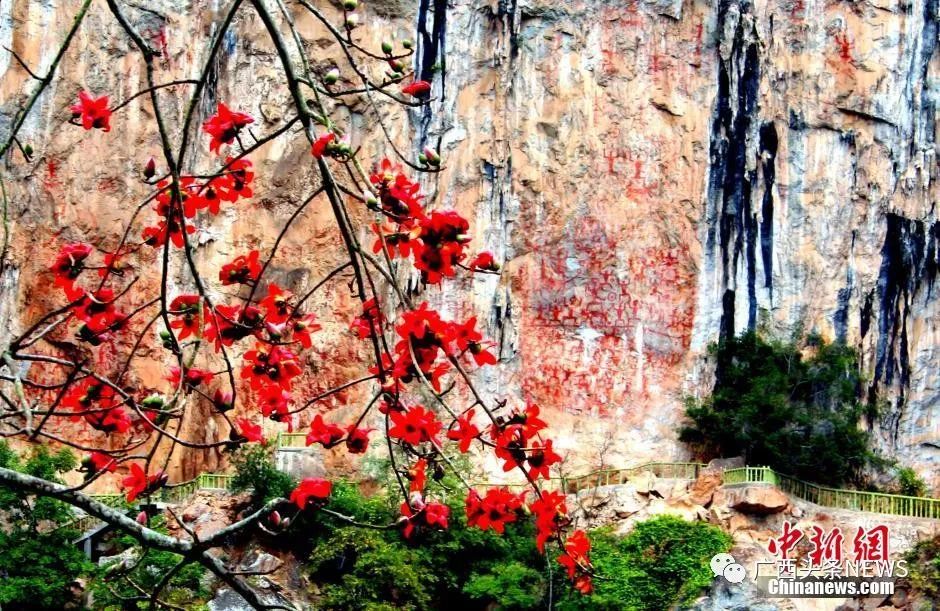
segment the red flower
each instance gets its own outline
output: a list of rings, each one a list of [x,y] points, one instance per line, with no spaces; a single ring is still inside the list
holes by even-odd
[[[405,538],[409,539],[418,525],[431,527],[436,526],[442,529],[448,529],[449,507],[441,503],[433,502],[425,504],[419,500],[412,500],[414,507],[410,507],[406,501],[401,504],[400,509],[403,519],[404,527],[402,533]]]
[[[361,339],[369,338],[374,328],[378,330],[378,325],[382,323],[384,319],[378,306],[375,298],[371,298],[363,303],[363,313],[352,321],[350,328]]]
[[[559,528],[566,522],[567,509],[564,494],[556,491],[543,491],[540,497],[536,498],[529,506],[535,518],[535,525],[537,530],[536,543],[538,550],[543,553],[545,543],[558,532]]]
[[[306,437],[306,446],[316,443],[320,443],[326,447],[331,447],[341,439],[344,435],[342,428],[335,424],[328,424],[324,422],[321,414],[317,414],[311,423],[309,432]]]
[[[316,139],[312,145],[312,155],[316,158],[322,158],[327,149],[330,148],[330,144],[336,139],[335,135],[331,132],[320,136]]]
[[[259,302],[259,306],[265,311],[265,321],[277,324],[285,322],[288,318],[291,311],[290,301],[292,293],[281,288],[276,284],[273,283],[268,285],[268,292],[264,299]]]
[[[459,441],[459,450],[464,453],[468,452],[471,444],[480,434],[479,428],[472,423],[475,411],[474,409],[469,409],[465,416],[459,416],[454,422],[451,429],[447,431],[447,438],[455,441]]]
[[[527,459],[529,466],[529,474],[533,479],[540,477],[546,479],[550,478],[549,470],[552,464],[560,462],[561,457],[552,450],[552,440],[546,440],[544,445],[540,446],[538,441],[534,442]]]
[[[289,501],[296,503],[301,510],[307,509],[308,505],[314,507],[320,504],[331,495],[332,485],[330,481],[319,478],[308,478],[301,481],[299,485],[292,491]]]
[[[106,132],[110,132],[110,119],[112,112],[108,107],[109,101],[107,94],[94,99],[86,90],[79,93],[79,102],[70,108],[74,119],[81,118],[83,129],[88,130],[95,128],[101,129]]]
[[[270,417],[273,421],[280,422],[289,416],[289,405],[291,398],[290,394],[278,386],[271,385],[266,387],[261,390],[259,398],[262,414],[265,417]]]
[[[84,261],[92,252],[92,247],[84,243],[72,243],[63,245],[50,269],[55,275],[54,285],[63,289],[69,301],[75,301],[84,294],[83,290],[74,286],[75,281],[85,268]]]
[[[574,579],[574,588],[579,592],[584,595],[590,594],[593,590],[592,577],[587,574],[583,574]]]
[[[558,562],[567,569],[569,578],[574,579],[577,571],[582,570],[584,567],[591,566],[587,555],[591,547],[590,542],[583,530],[576,530],[570,535],[565,543],[564,549],[564,553],[557,558]]]
[[[180,330],[177,340],[182,340],[192,335],[198,336],[200,331],[199,326],[200,296],[193,294],[178,295],[170,304],[168,313],[176,317],[170,324],[171,328]]]
[[[368,429],[356,428],[356,424],[352,424],[347,430],[347,434],[346,445],[349,452],[355,454],[365,453],[368,448],[369,442],[368,436],[372,429]]]
[[[407,477],[411,481],[409,488],[410,492],[420,492],[424,490],[426,483],[426,472],[427,462],[425,458],[421,458],[408,470]]]
[[[238,418],[235,422],[239,435],[249,442],[263,442],[264,438],[262,432],[262,428],[260,425],[254,424],[247,418]]]
[[[426,81],[420,80],[416,80],[402,88],[402,93],[416,97],[423,97],[429,94],[431,89],[431,84]]]
[[[184,390],[192,389],[200,385],[209,383],[215,375],[211,372],[197,368],[186,368],[184,376]],[[170,369],[170,376],[167,378],[175,389],[180,387],[180,368],[173,365]]]
[[[245,353],[244,358],[245,363],[240,376],[249,380],[252,389],[257,390],[272,384],[280,386],[283,390],[291,390],[291,379],[302,373],[301,369],[296,360],[296,356],[289,350],[281,346],[269,346],[258,343],[254,349]]]
[[[148,476],[138,464],[134,463],[130,465],[130,475],[122,480],[122,487],[127,489],[127,502],[132,502],[139,496],[143,494],[149,494],[165,485],[167,478],[162,469],[153,475]]]
[[[219,275],[220,280],[223,285],[240,284],[249,284],[257,281],[261,273],[261,266],[259,260],[259,251],[253,250],[246,255],[239,256],[229,263],[222,266]]]
[[[207,311],[205,316],[207,320],[205,335],[207,339],[215,344],[217,353],[221,345],[231,346],[233,342],[253,334],[260,327],[262,320],[261,312],[255,306],[249,306],[244,309],[240,306],[217,305],[212,311]]]
[[[482,499],[475,490],[471,490],[466,500],[466,508],[467,522],[469,526],[475,526],[483,530],[492,529],[500,534],[504,533],[505,525],[517,520],[517,511],[523,502],[520,496],[512,493],[507,488],[490,488]]]
[[[495,262],[493,254],[487,251],[479,253],[469,264],[469,267],[474,270],[493,271],[498,271],[501,267]]]
[[[302,347],[308,349],[312,346],[311,334],[316,331],[322,329],[322,326],[315,321],[315,314],[306,314],[308,315],[298,316],[293,318],[292,327],[294,339],[299,341]]]
[[[115,407],[102,411],[97,411],[88,413],[84,415],[85,421],[91,426],[97,430],[107,433],[124,433],[131,427],[131,421],[122,407]]]
[[[231,111],[225,104],[220,102],[217,108],[217,113],[211,116],[203,125],[203,130],[211,136],[210,151],[218,151],[221,144],[231,144],[243,126],[255,122],[249,114]]]
[[[433,413],[421,406],[416,406],[404,412],[391,412],[390,417],[393,424],[389,431],[389,435],[394,438],[400,439],[406,443],[416,445],[426,441],[432,441],[436,443],[436,435],[441,430],[442,426]]]
[[[115,472],[117,465],[116,460],[107,454],[95,451],[83,460],[83,465],[89,477],[103,471],[110,472]]]
[[[448,527],[449,507],[441,503],[429,502],[424,508],[426,523],[430,526],[438,526],[443,529],[447,529]]]

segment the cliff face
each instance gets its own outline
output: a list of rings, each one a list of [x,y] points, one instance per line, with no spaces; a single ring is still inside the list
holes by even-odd
[[[582,463],[627,463],[685,455],[675,436],[683,395],[706,393],[712,379],[705,348],[722,334],[761,327],[779,335],[811,330],[859,348],[870,392],[890,402],[874,428],[882,448],[940,484],[940,296],[940,224],[937,213],[938,8],[936,0],[792,1],[571,0],[411,1],[366,2],[366,28],[417,41],[416,70],[435,85],[432,109],[386,119],[399,143],[438,146],[448,168],[425,186],[443,205],[461,210],[472,222],[476,248],[492,250],[505,265],[502,277],[483,276],[425,296],[455,315],[477,314],[498,346],[503,365],[481,374],[481,387],[491,395],[524,397],[542,404],[556,425],[556,439]],[[148,105],[132,105],[106,139],[63,124],[80,86],[122,98],[142,88],[142,65],[106,11],[95,11],[81,27],[78,42],[62,61],[63,80],[41,99],[21,135],[38,149],[35,163],[14,162],[12,192],[13,246],[1,283],[0,320],[15,331],[49,306],[40,272],[61,239],[104,239],[116,232],[144,191],[129,177],[157,148]],[[295,137],[292,144],[268,146],[253,157],[260,179],[251,213],[225,215],[199,237],[198,259],[210,269],[246,248],[272,242],[311,170],[307,148]],[[235,103],[273,130],[285,117],[287,93],[257,17],[243,9],[226,44],[209,97]],[[226,2],[162,0],[128,7],[138,27],[162,49],[161,80],[192,77],[201,67],[204,43]],[[0,5],[0,43],[14,49],[42,74],[79,3],[18,0]],[[341,258],[328,210],[317,209],[290,236],[277,272],[290,286],[310,286]],[[328,328],[318,347],[316,367],[352,374],[357,351],[342,334],[350,297],[338,285],[317,304]],[[8,53],[0,54],[1,131],[33,85]],[[295,15],[318,66],[338,53],[299,9]],[[377,134],[374,115],[361,103],[340,110],[350,117],[357,140]],[[158,386],[163,365],[140,362],[135,373],[143,386]],[[192,459],[212,469],[217,456]],[[203,426],[206,439],[223,433]]]

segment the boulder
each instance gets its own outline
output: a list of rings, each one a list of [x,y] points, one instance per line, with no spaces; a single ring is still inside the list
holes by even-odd
[[[281,559],[260,550],[255,549],[246,553],[243,557],[239,567],[239,571],[247,573],[266,574],[276,571],[283,563]]]
[[[739,468],[745,466],[745,461],[743,457],[739,456],[738,457],[724,458],[719,458],[711,460],[707,465],[705,470],[715,470],[722,471],[728,469]]]
[[[655,484],[657,478],[651,471],[642,471],[629,479],[628,482],[639,494],[648,495]]]
[[[722,485],[722,473],[718,470],[712,470],[708,469],[702,471],[697,479],[690,485],[688,494],[691,501],[696,504],[707,507],[711,504],[714,493]]]
[[[769,515],[784,511],[789,506],[789,499],[785,494],[775,487],[771,486],[749,486],[738,491],[737,498],[731,501],[730,506],[739,512],[756,515]]]

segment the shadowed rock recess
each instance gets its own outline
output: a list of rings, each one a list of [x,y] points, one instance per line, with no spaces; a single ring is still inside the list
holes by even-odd
[[[504,265],[502,276],[479,276],[425,297],[456,318],[477,314],[505,364],[479,373],[480,389],[495,396],[515,395],[539,403],[550,416],[556,445],[573,453],[582,466],[685,458],[687,450],[676,440],[683,396],[709,393],[713,378],[706,347],[721,336],[759,327],[779,336],[811,331],[858,348],[869,394],[889,403],[872,426],[879,446],[940,486],[940,230],[937,176],[938,17],[936,0],[862,0],[858,2],[713,0],[384,0],[364,3],[366,31],[416,40],[415,70],[434,84],[431,108],[385,117],[392,135],[405,149],[438,146],[447,168],[424,186],[471,220],[475,248],[492,250]],[[135,176],[159,146],[149,105],[137,102],[115,117],[108,137],[67,126],[68,108],[81,87],[121,100],[144,87],[143,65],[107,11],[93,11],[61,65],[61,79],[42,96],[20,135],[36,149],[32,164],[17,158],[10,182],[12,244],[0,278],[0,344],[52,306],[45,269],[61,241],[113,242],[145,190]],[[308,147],[297,137],[286,145],[265,146],[251,157],[259,174],[250,210],[227,211],[198,234],[197,262],[208,271],[250,246],[268,248],[312,172]],[[287,118],[288,92],[256,15],[243,10],[224,44],[200,121],[222,100],[258,118],[258,133],[275,129]],[[157,79],[192,78],[200,70],[212,25],[228,2],[203,0],[126,1],[128,16],[161,52]],[[80,2],[0,2],[0,45],[12,48],[39,73],[48,65]],[[343,257],[328,208],[311,210],[286,237],[271,277],[289,288],[311,286]],[[323,323],[316,366],[340,380],[362,371],[360,345],[344,331],[354,307],[347,290],[338,285],[314,307]],[[7,129],[34,83],[5,52],[0,55],[0,135]],[[386,153],[374,115],[363,102],[349,104],[345,112],[354,140],[379,157]],[[305,12],[294,12],[317,68],[341,61],[338,50]],[[158,387],[168,365],[167,355],[154,348],[133,373],[141,387]],[[221,454],[190,450],[174,469],[178,477],[220,467]],[[213,440],[224,434],[206,407],[205,424],[189,438]],[[170,122],[185,109],[170,108]],[[203,141],[198,160],[208,163]],[[335,397],[328,407],[345,409]]]

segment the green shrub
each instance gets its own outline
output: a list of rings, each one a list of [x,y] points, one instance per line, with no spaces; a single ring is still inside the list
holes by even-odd
[[[896,486],[896,493],[907,496],[922,497],[927,496],[928,487],[925,481],[917,474],[915,470],[909,467],[901,467],[897,469]]]
[[[78,548],[71,543],[79,533],[65,526],[74,516],[67,504],[46,497],[34,497],[0,485],[0,521],[5,525],[0,531],[0,606],[7,611],[61,609],[64,601],[71,599],[70,584],[81,575],[91,570],[92,566]],[[60,475],[74,468],[76,464],[74,456],[67,449],[53,454],[42,446],[37,447],[25,461],[14,453],[4,441],[0,441],[0,466],[61,483]]]
[[[680,439],[693,445],[706,457],[743,455],[748,464],[769,466],[786,474],[828,485],[861,484],[863,469],[879,462],[868,446],[869,434],[857,426],[867,409],[857,398],[862,385],[855,352],[842,344],[827,344],[815,338],[809,340],[810,356],[804,359],[796,344],[764,340],[753,332],[737,338],[728,339],[711,348],[716,360],[716,381],[712,395],[702,401],[689,400],[685,412],[692,423],[680,430]]]
[[[921,540],[905,555],[909,568],[909,580],[914,589],[936,603],[940,603],[940,536],[929,539]]]
[[[473,573],[462,590],[473,600],[491,602],[500,610],[521,610],[538,608],[546,595],[546,580],[542,573],[520,562],[510,561],[494,566],[486,573]]]
[[[586,597],[568,591],[556,607],[561,611],[582,610],[659,611],[692,601],[711,582],[713,576],[709,566],[710,560],[715,554],[731,550],[731,537],[714,526],[699,522],[688,522],[674,516],[661,516],[638,524],[626,537],[618,538],[605,529],[591,532],[592,546],[591,559],[600,577],[594,580],[594,592]]]
[[[251,443],[243,446],[235,452],[232,458],[232,462],[235,472],[232,482],[232,491],[250,491],[252,498],[251,503],[252,507],[259,507],[271,499],[282,497],[287,498],[296,485],[295,480],[285,473],[277,469],[274,460],[274,446]]]
[[[104,566],[97,570],[90,585],[95,603],[95,608],[104,611],[130,611],[149,608],[149,599],[134,600],[141,597],[141,593],[134,585],[138,586],[148,593],[152,592],[168,572],[178,564],[181,558],[179,554],[152,549],[141,549],[136,540],[129,536],[121,536],[116,542],[118,550],[123,551],[133,549],[132,560],[123,565],[118,561]],[[193,610],[206,601],[211,593],[202,585],[206,570],[200,564],[189,563],[176,572],[160,595],[159,600]],[[151,520],[150,528],[164,534],[168,534],[163,516]]]

